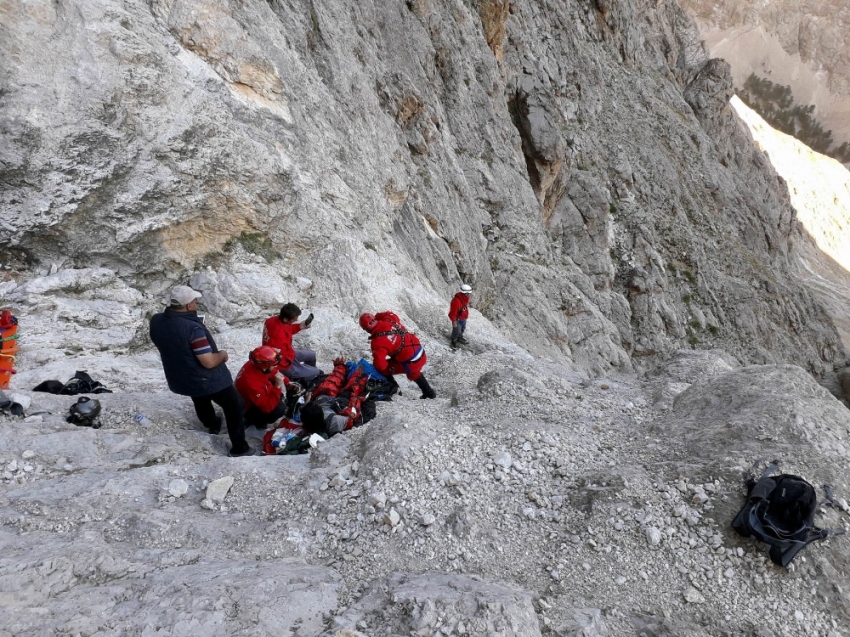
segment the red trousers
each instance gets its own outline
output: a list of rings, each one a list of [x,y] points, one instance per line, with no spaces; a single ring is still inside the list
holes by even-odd
[[[388,361],[389,371],[392,375],[405,374],[408,379],[415,382],[421,374],[421,372],[427,361],[427,356],[423,350],[422,356],[417,361],[409,363],[402,363],[390,360]]]

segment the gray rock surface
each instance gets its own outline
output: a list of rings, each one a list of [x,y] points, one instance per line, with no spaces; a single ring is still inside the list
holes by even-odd
[[[425,635],[442,634],[479,635],[499,634],[508,637],[535,637],[542,634],[529,592],[500,585],[478,581],[460,575],[438,574],[425,574],[417,576],[395,575],[376,583],[374,590],[368,592],[343,615],[335,620],[342,626],[355,621],[376,629],[383,634],[404,634]]]
[[[100,0],[34,10],[26,4],[10,4],[0,31],[4,50],[17,51],[4,62],[0,119],[3,222],[0,245],[8,256],[1,296],[30,321],[45,360],[105,346],[131,349],[146,344],[144,316],[158,307],[167,286],[188,279],[205,293],[211,324],[254,320],[289,298],[340,309],[344,317],[380,305],[398,308],[429,335],[445,330],[444,305],[460,279],[476,285],[474,305],[531,354],[559,356],[594,374],[641,367],[655,355],[688,346],[722,347],[744,362],[791,362],[821,373],[842,356],[837,336],[821,305],[798,284],[794,245],[804,242],[780,182],[727,106],[732,81],[726,64],[708,60],[689,18],[672,1],[639,6],[625,0],[592,4],[504,2],[493,0],[448,4],[422,0],[345,6],[332,0],[307,6],[219,0],[122,5]]]
[[[104,428],[96,430],[65,424],[62,415],[74,398],[27,392],[44,423],[24,423],[20,417],[0,416],[0,585],[6,596],[0,623],[15,635],[38,635],[76,625],[80,633],[114,630],[194,630],[194,634],[278,634],[281,604],[291,609],[286,626],[329,637],[344,629],[369,635],[452,634],[678,635],[748,634],[754,625],[779,637],[797,637],[802,620],[812,635],[841,634],[848,617],[846,540],[840,536],[808,547],[788,571],[771,566],[762,548],[734,535],[727,525],[744,498],[742,474],[759,457],[781,456],[784,471],[801,474],[816,485],[832,483],[840,500],[848,491],[842,445],[850,426],[845,408],[801,369],[793,366],[749,366],[721,373],[709,363],[726,358],[720,351],[706,358],[709,373],[680,394],[672,406],[651,403],[659,381],[674,384],[685,372],[681,357],[672,357],[670,377],[660,365],[649,378],[622,376],[580,380],[560,364],[493,349],[478,356],[437,347],[430,362],[437,400],[420,401],[415,391],[380,405],[375,421],[329,440],[306,456],[227,458],[224,436],[209,436],[195,420],[189,400],[166,393],[124,392],[101,395]],[[481,393],[478,378],[502,366],[539,380],[529,387],[505,386],[502,395]],[[234,479],[226,499],[210,513],[197,506],[210,484],[224,475]],[[823,527],[847,528],[850,518],[840,505],[816,516]],[[121,357],[121,365],[131,374],[149,364],[146,353]],[[141,401],[154,425],[140,430],[131,419]],[[189,491],[178,499],[163,488],[182,481]],[[505,451],[513,457],[509,467],[494,463]],[[459,393],[458,405],[452,408],[447,387]],[[47,608],[36,616],[25,608]]]
[[[850,119],[847,114],[850,103],[850,52],[845,44],[850,30],[850,16],[845,3],[833,0],[775,1],[765,3],[749,0],[732,3],[719,0],[682,0],[680,4],[696,18],[714,56],[725,58],[732,64],[738,86],[753,72],[778,84],[791,86],[796,100],[801,105],[815,104],[817,118],[827,130],[833,131],[837,146],[850,140]]]
[[[841,635],[850,620],[847,543],[839,537],[811,546],[789,570],[774,569],[760,547],[731,534],[727,524],[742,502],[744,471],[762,456],[780,456],[786,469],[847,494],[847,410],[811,377],[845,361],[840,338],[798,259],[806,243],[781,182],[726,104],[732,84],[727,64],[706,58],[693,25],[675,3],[474,1],[341,2],[72,2],[50,5],[14,3],[4,8],[0,39],[5,52],[0,112],[1,300],[21,317],[24,337],[13,386],[41,422],[0,414],[0,627],[13,635],[97,634],[540,635],[744,635],[760,629],[781,637]],[[316,322],[296,343],[317,349],[322,365],[341,354],[356,361],[369,348],[353,317],[361,310],[396,308],[425,343],[436,400],[420,401],[410,382],[368,425],[335,437],[303,456],[228,458],[226,436],[210,436],[196,420],[190,400],[167,392],[145,320],[178,280],[203,291],[207,322],[236,368],[258,341],[262,320],[287,300],[316,311]],[[28,392],[41,379],[66,379],[83,368],[116,392],[101,395],[103,429],[76,428],[63,420],[75,398]],[[445,341],[447,300],[461,278],[476,286],[466,348],[452,352]],[[849,527],[846,505],[818,516],[824,527]],[[140,429],[132,419],[139,412],[154,424]]]

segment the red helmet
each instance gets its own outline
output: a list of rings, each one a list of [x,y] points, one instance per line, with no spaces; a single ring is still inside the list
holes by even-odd
[[[281,360],[281,356],[280,351],[269,346],[261,346],[251,351],[249,358],[252,363],[257,367],[264,370],[277,366]]]
[[[360,315],[359,321],[360,327],[364,330],[368,332],[375,326],[376,322],[375,315],[370,313],[365,313]]]
[[[13,316],[9,310],[5,309],[0,312],[0,327],[9,327],[14,325]]]

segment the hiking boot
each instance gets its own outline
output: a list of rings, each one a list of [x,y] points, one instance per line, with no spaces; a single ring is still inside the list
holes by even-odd
[[[456,340],[452,340],[450,345],[453,350],[459,349],[458,348],[458,341]]]
[[[242,452],[234,453],[232,450],[228,453],[229,457],[239,457],[258,456],[263,455],[263,451],[253,449],[249,447],[249,448]]]
[[[415,381],[414,381],[423,393],[420,397],[420,399],[432,399],[436,398],[436,393],[430,386],[427,380],[424,375],[420,375],[420,377]]]
[[[469,344],[468,343],[468,341],[463,336],[459,336],[457,340],[460,344],[465,345]]]

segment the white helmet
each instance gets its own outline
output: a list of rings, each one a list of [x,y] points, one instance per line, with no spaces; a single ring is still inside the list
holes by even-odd
[[[463,293],[468,294],[472,293],[473,290],[471,286],[467,284],[462,284],[459,291]]]

